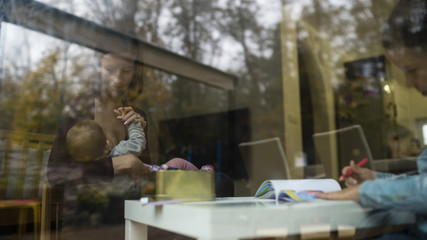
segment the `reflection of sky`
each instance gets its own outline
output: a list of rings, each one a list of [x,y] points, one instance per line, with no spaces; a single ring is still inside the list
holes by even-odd
[[[19,67],[30,67],[33,71],[35,66],[34,63],[38,62],[58,45],[58,48],[63,41],[45,34],[27,29],[14,24],[5,23],[3,22],[1,27],[2,29],[2,38],[4,38],[4,67],[10,67],[10,64],[18,64]]]
[[[261,6],[260,9],[261,14],[260,14],[259,18],[259,22],[264,24],[268,26],[272,26],[280,22],[281,20],[281,1],[279,0],[273,1],[257,0],[257,3]]]
[[[4,67],[10,67],[10,64],[16,64],[20,67],[32,67],[30,63],[39,61],[42,55],[50,48],[58,42],[53,38],[47,35],[38,33],[34,31],[28,30],[13,24],[9,24],[3,22],[1,27],[2,31],[2,44],[4,44],[5,48],[3,48],[4,59],[3,61]],[[33,43],[38,43],[35,47]]]

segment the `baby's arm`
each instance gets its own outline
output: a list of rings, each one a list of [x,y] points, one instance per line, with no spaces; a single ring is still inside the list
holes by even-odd
[[[146,143],[145,134],[141,125],[141,123],[137,122],[133,122],[128,124],[128,133],[129,139],[124,141],[122,141],[118,144],[124,144],[129,153],[134,155],[138,157],[143,151],[145,149]]]
[[[113,148],[110,154],[110,156],[115,156],[127,154],[131,154],[137,157],[142,153],[146,146],[146,140],[144,131],[138,118],[143,118],[138,115],[138,117],[131,122],[127,122],[128,134],[129,138],[130,139],[121,141],[118,145]]]

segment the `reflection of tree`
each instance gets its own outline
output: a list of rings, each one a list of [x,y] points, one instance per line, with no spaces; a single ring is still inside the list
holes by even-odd
[[[395,4],[396,0],[373,0],[351,1],[346,1],[341,4],[332,3],[332,1],[321,1],[313,0],[303,4],[303,9],[301,14],[301,18],[312,26],[325,37],[330,40],[330,44],[337,49],[341,49],[341,53],[350,53],[355,56],[366,55],[372,54],[372,47],[376,48],[380,47],[380,42],[381,30],[390,9]],[[295,2],[291,0],[287,2]]]
[[[228,0],[224,1],[168,0],[125,0],[121,1],[107,0],[90,0],[85,2],[90,12],[86,14],[89,19],[122,32],[167,48],[184,55],[194,60],[213,65],[220,61],[227,61],[228,69],[222,69],[231,72],[240,78],[235,91],[230,94],[208,86],[146,68],[145,91],[141,100],[144,107],[163,111],[163,117],[177,117],[184,115],[203,113],[207,111],[219,111],[231,108],[249,107],[254,117],[254,139],[282,133],[283,102],[281,86],[281,54],[279,25],[267,25],[260,21],[260,7],[256,1],[240,1]],[[340,4],[330,1],[301,1],[285,0],[283,4],[297,4],[302,7],[301,17],[329,39],[332,45],[342,50],[342,54],[350,52],[367,53],[372,42],[377,42],[380,25],[384,22],[383,13],[388,8],[382,6],[394,4],[395,0],[376,0],[352,1]],[[237,54],[226,52],[225,46],[230,46]],[[72,9],[73,1],[61,1]]]
[[[281,77],[280,26],[279,24],[271,28],[260,22],[257,19],[260,7],[253,1],[244,1],[240,2],[232,1],[228,1],[221,13],[221,17],[218,23],[223,34],[231,37],[242,51],[242,59],[236,59],[242,61],[242,67],[236,73],[239,77],[239,84],[234,94],[235,101],[237,107],[250,107],[253,118],[254,138],[264,138],[274,136],[280,136],[283,131],[282,126],[282,106],[283,102],[282,97]]]
[[[215,18],[215,11],[217,3],[213,1],[180,0],[173,1],[167,6],[172,18],[170,22],[174,23],[167,26],[165,30],[165,43],[178,45],[174,49],[180,49],[178,52],[196,61],[203,62],[213,58],[218,47],[218,38],[211,35],[214,28],[213,21]],[[215,101],[215,94],[211,95],[212,91],[201,84],[196,84],[180,77],[172,83],[172,92],[174,97],[177,101],[174,102],[172,115],[179,114],[184,112],[191,113],[199,113],[208,106],[217,106],[219,101]],[[208,51],[213,49],[213,53]]]
[[[244,1],[240,3],[234,0],[220,1],[179,0],[175,1],[166,0],[158,1],[142,0],[136,4],[128,1],[107,1],[91,0],[88,5],[91,9],[95,21],[119,31],[135,36],[140,39],[162,46],[196,61],[211,65],[220,64],[227,69],[222,69],[238,76],[239,80],[234,91],[229,92],[176,76],[160,72],[148,67],[144,69],[144,91],[138,103],[148,114],[151,125],[150,138],[155,138],[157,123],[166,118],[177,118],[185,116],[224,111],[235,108],[250,108],[252,118],[251,125],[254,139],[283,135],[283,110],[280,39],[280,24],[272,25],[266,25],[258,20],[260,6],[255,1]],[[234,52],[227,52],[227,46],[231,47]]]
[[[135,34],[136,27],[135,16],[138,9],[138,1],[130,0],[123,0],[119,1],[109,0],[92,0],[87,3],[97,21],[108,27],[131,35]]]
[[[59,48],[56,48],[44,56],[35,67],[35,69],[27,72],[22,76],[18,75],[19,70],[11,71],[11,68],[6,68],[6,72],[2,88],[2,97],[0,101],[0,107],[2,110],[3,116],[0,123],[0,128],[40,133],[53,134],[57,132],[61,112],[65,103],[76,87],[72,82],[77,80],[79,84],[88,87],[93,83],[91,75],[84,70],[86,64],[82,60],[84,57],[72,60],[67,73],[65,71],[66,65]]]
[[[260,6],[254,1],[239,1],[229,0],[225,1],[167,0],[142,0],[138,1],[130,0],[117,1],[111,0],[87,0],[85,4],[85,17],[100,24],[172,50],[200,62],[214,66],[219,63],[227,69],[222,69],[238,76],[240,80],[235,90],[231,93],[202,84],[151,69],[147,67],[146,71],[144,96],[140,100],[146,111],[152,111],[158,117],[176,117],[244,107],[250,108],[255,120],[257,134],[256,138],[278,135],[284,132],[279,128],[283,123],[282,105],[279,25],[266,25],[258,20]],[[67,12],[79,9],[69,5],[77,2],[69,0],[51,2],[57,6],[67,5]],[[227,47],[231,47],[234,52],[227,52]],[[69,59],[70,65],[75,60]]]
[[[396,0],[371,0],[349,1],[338,4],[334,1],[319,1],[313,0],[302,3],[301,19],[313,28],[325,39],[326,39],[335,51],[328,52],[333,60],[333,75],[339,76],[344,69],[344,62],[362,59],[382,54],[381,39],[381,30],[388,14]],[[357,124],[361,124],[370,145],[374,158],[385,158],[385,133],[390,126],[390,122],[383,113],[383,99],[381,93],[380,76],[370,80],[362,79],[351,81],[343,76],[335,81],[331,78],[332,84],[340,83],[334,86],[336,101],[336,128]],[[301,112],[303,121],[309,119],[310,121],[303,122],[303,132],[307,133],[303,140],[305,144],[311,142],[313,131],[312,127],[314,114],[308,99],[301,99]],[[374,96],[367,95],[365,87],[369,85],[380,92]],[[311,152],[310,146],[304,145],[304,151]],[[309,91],[314,87],[310,85],[301,91]],[[288,0],[287,4],[293,3],[298,1]],[[303,79],[305,73],[301,71]],[[305,50],[300,48],[300,52]],[[313,101],[318,100],[313,97]],[[310,71],[309,67],[305,68]]]

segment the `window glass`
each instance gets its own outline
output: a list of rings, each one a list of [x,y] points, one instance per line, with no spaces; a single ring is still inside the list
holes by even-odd
[[[301,0],[264,1],[128,0],[121,1],[77,0],[12,1],[0,6],[0,113],[0,199],[36,199],[38,203],[44,199],[43,189],[49,188],[52,215],[43,219],[51,223],[51,234],[60,233],[63,239],[89,236],[93,233],[105,236],[110,233],[99,231],[110,227],[117,238],[125,238],[124,200],[153,194],[153,188],[138,176],[156,176],[156,171],[167,167],[189,170],[214,169],[215,193],[217,197],[252,197],[264,180],[278,178],[300,179],[339,178],[344,167],[367,158],[366,167],[387,174],[413,173],[417,171],[417,159],[427,142],[427,134],[425,106],[427,99],[413,88],[408,88],[405,78],[405,66],[396,66],[382,45],[383,27],[398,0],[319,1]],[[98,134],[83,130],[87,138],[100,136],[97,140],[69,135],[70,129],[83,120],[94,120]],[[11,212],[12,220],[3,224],[9,237],[16,237],[21,224],[17,214]],[[174,238],[157,228],[149,232],[149,239]],[[134,121],[143,128],[135,127],[132,136],[130,124]],[[136,145],[127,145],[136,136],[140,137]],[[35,229],[28,229],[25,234],[33,234]]]

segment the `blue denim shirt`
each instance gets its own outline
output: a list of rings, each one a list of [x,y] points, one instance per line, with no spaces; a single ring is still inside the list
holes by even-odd
[[[415,213],[417,216],[417,223],[421,231],[427,233],[427,147],[417,159],[418,175],[396,175],[377,172],[378,180],[367,181],[363,182],[360,188],[359,193],[362,206],[373,208],[378,208],[397,209]]]

